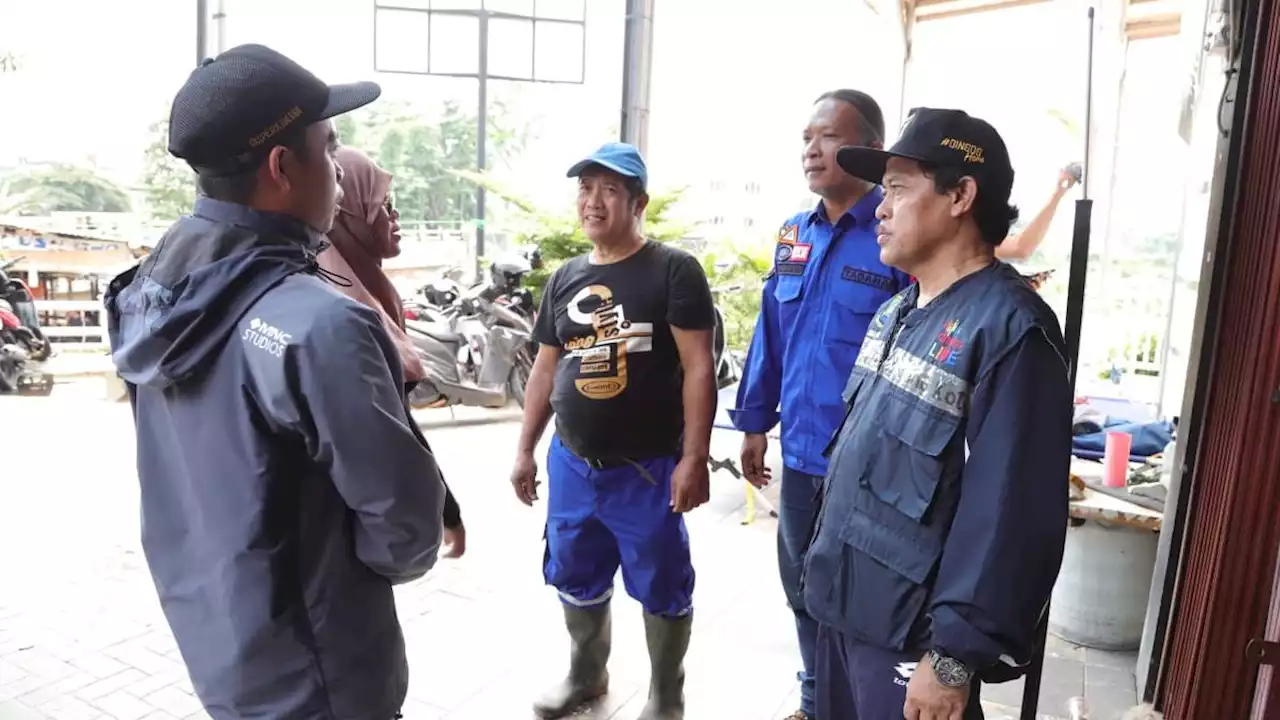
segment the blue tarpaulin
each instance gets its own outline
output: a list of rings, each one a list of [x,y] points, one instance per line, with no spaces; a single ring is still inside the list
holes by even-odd
[[[1102,431],[1078,435],[1073,438],[1073,454],[1077,457],[1086,459],[1097,460],[1103,458],[1107,432],[1126,432],[1132,437],[1130,458],[1131,462],[1141,462],[1154,455],[1161,453],[1173,437],[1173,425],[1166,421],[1142,422],[1131,422],[1123,420],[1109,420]]]

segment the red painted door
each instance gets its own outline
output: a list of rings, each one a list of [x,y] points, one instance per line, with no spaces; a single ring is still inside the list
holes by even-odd
[[[1258,666],[1257,684],[1251,720],[1280,720],[1280,659],[1273,659],[1270,664]],[[1266,627],[1265,640],[1272,643],[1280,643],[1280,559],[1278,559],[1272,590],[1269,614]]]
[[[1185,531],[1178,582],[1157,699],[1167,720],[1280,720],[1280,668],[1270,666],[1259,684],[1259,665],[1244,652],[1250,641],[1265,636],[1280,642],[1276,577],[1280,530],[1275,508],[1280,507],[1280,282],[1280,0],[1250,0],[1232,6],[1244,9],[1252,29],[1245,35],[1257,38],[1246,98],[1233,133],[1242,133],[1233,196],[1224,199],[1224,217],[1216,239],[1214,292],[1220,293],[1213,317],[1215,338],[1201,363],[1207,384],[1198,442],[1188,444],[1190,479]]]

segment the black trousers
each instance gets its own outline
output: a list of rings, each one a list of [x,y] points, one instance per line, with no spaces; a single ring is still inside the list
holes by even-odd
[[[924,651],[896,652],[855,641],[826,625],[819,625],[816,654],[816,699],[817,717],[823,720],[902,720],[908,682],[918,663],[924,655]],[[980,685],[974,682],[963,720],[984,720],[980,702]]]

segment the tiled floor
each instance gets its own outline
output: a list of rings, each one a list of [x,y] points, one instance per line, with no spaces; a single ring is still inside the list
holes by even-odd
[[[206,717],[194,697],[155,598],[137,542],[137,496],[129,416],[125,407],[76,398],[62,388],[51,399],[0,398],[0,415],[25,419],[6,428],[5,445],[25,452],[8,455],[0,481],[0,720],[164,720]],[[460,561],[443,564],[424,581],[399,589],[398,601],[411,655],[412,682],[405,720],[497,720],[529,718],[529,699],[562,672],[566,652],[558,604],[540,580],[542,510],[522,507],[511,496],[506,477],[518,427],[508,422],[431,428],[428,433],[465,511],[470,534],[470,552]],[[719,479],[712,503],[689,516],[698,575],[696,631],[688,662],[690,719],[773,720],[791,712],[797,703],[793,626],[776,579],[772,519],[741,526],[743,493],[730,481]],[[1133,702],[1132,660],[1054,644],[1043,686],[1041,710],[1046,717],[1065,717],[1068,698],[1084,693],[1089,699],[1093,720],[1112,720]],[[613,689],[605,704],[587,717],[630,719],[638,713],[648,679],[638,606],[623,599],[616,606]],[[992,719],[1016,717],[1021,683],[985,689]]]
[[[1116,720],[1137,703],[1134,671],[1137,658],[1135,653],[1115,653],[1074,646],[1051,635],[1048,639],[1039,704],[1040,714],[1055,718],[1067,718],[1071,698],[1084,698],[1092,720]],[[996,686],[986,686],[983,690],[988,720],[1017,720],[1022,698],[1023,680]]]

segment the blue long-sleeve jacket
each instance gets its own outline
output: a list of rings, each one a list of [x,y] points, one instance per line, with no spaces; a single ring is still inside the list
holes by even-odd
[[[806,609],[815,619],[863,642],[899,651],[936,650],[985,675],[1014,673],[1030,659],[1036,630],[1060,567],[1067,528],[1072,396],[1057,318],[1011,267],[998,262],[962,279],[920,309],[915,286],[891,300],[875,317],[844,393],[849,411],[834,442],[817,527],[805,560],[803,590]]]
[[[820,203],[816,209],[792,216],[780,230],[775,251],[774,267],[764,285],[761,309],[739,386],[735,408],[729,411],[736,428],[747,433],[766,433],[781,420],[782,455],[785,466],[812,475],[824,475],[828,464],[822,453],[844,414],[840,396],[871,319],[883,303],[909,284],[908,276],[881,263],[875,232],[875,211],[883,196],[877,187],[832,225]]]

